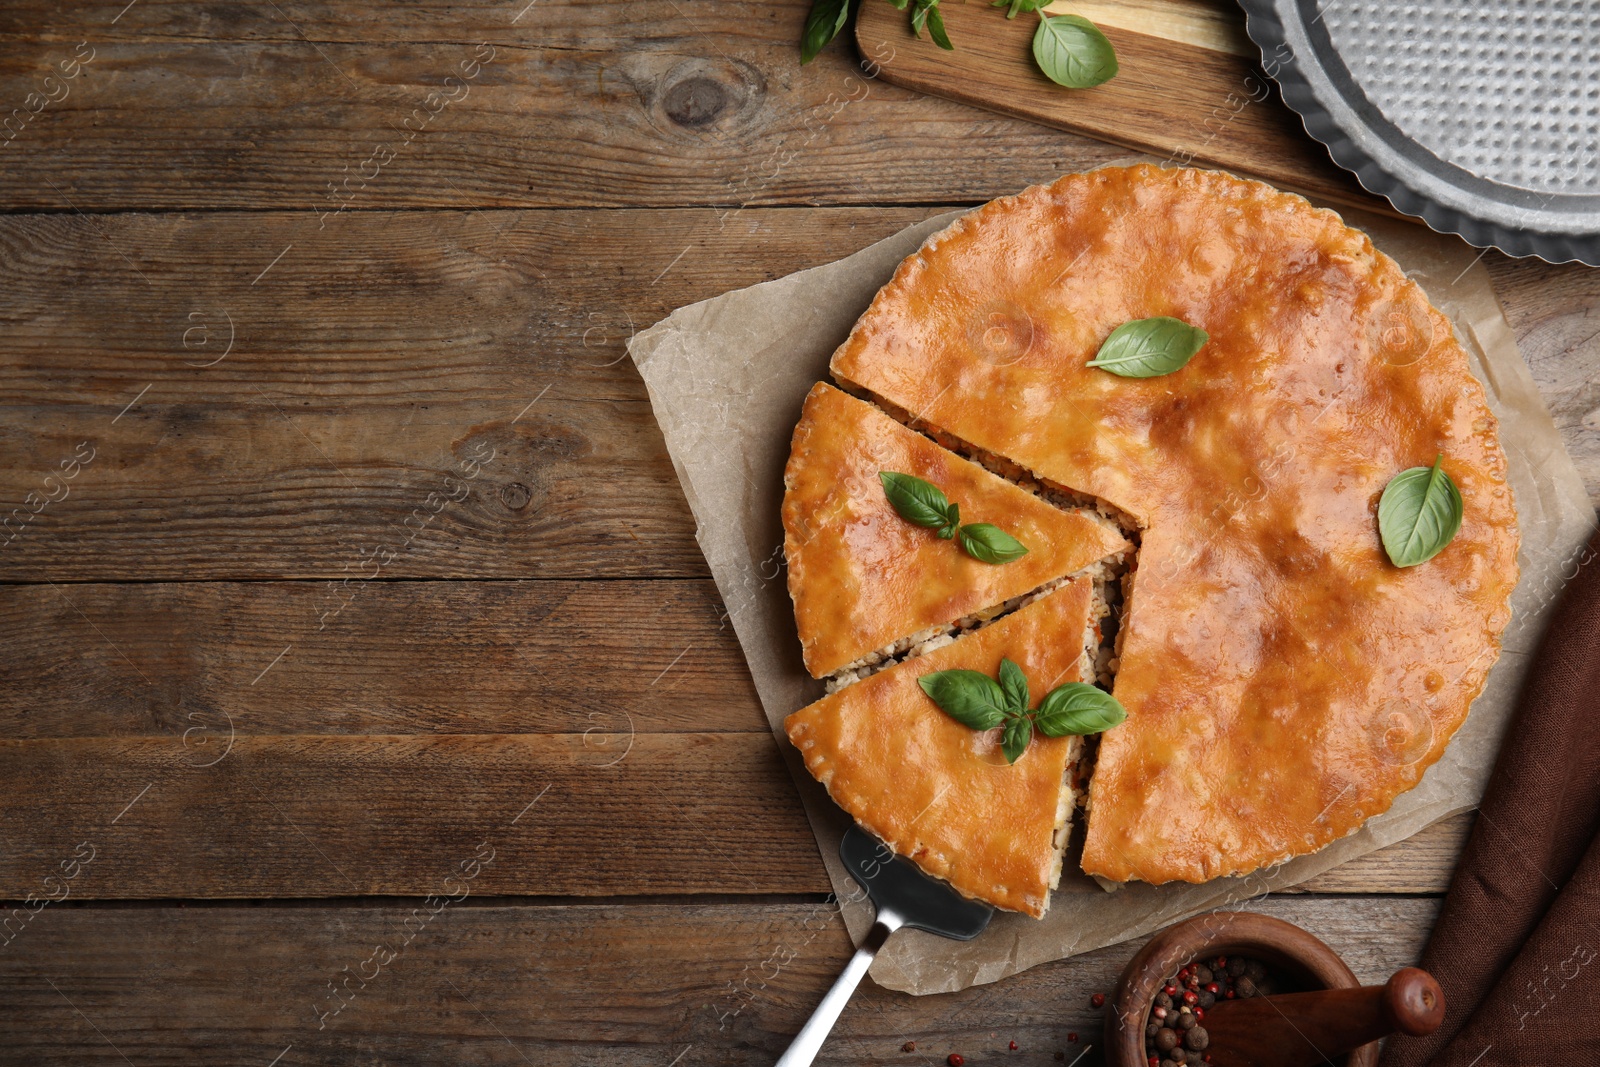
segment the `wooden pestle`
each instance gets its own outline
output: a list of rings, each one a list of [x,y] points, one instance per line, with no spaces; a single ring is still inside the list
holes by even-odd
[[[1205,1012],[1203,1025],[1209,1037],[1208,1049],[1213,1067],[1312,1067],[1396,1032],[1418,1037],[1433,1032],[1442,1022],[1445,1010],[1443,992],[1435,979],[1425,971],[1407,967],[1396,972],[1385,985],[1343,988],[1220,1001]]]

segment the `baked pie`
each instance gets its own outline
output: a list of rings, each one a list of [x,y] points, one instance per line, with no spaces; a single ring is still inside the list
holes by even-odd
[[[1089,510],[1065,511],[913,431],[872,406],[824,383],[810,390],[794,435],[786,472],[783,514],[788,577],[805,664],[814,677],[834,676],[835,684],[852,681],[897,654],[949,638],[948,634],[985,620],[1036,589],[1128,547],[1118,528]],[[1000,565],[975,560],[930,529],[908,524],[895,511],[880,480],[880,472],[909,474],[935,485],[960,505],[962,516],[1000,526],[1029,549],[1023,558]]]
[[[1137,166],[1076,174],[981,207],[932,237],[896,271],[831,360],[834,378],[902,423],[1002,474],[1065,501],[1089,499],[1120,519],[1139,549],[1123,580],[1126,597],[1116,629],[1113,691],[1129,718],[1101,737],[1090,780],[1083,870],[1106,881],[1196,882],[1253,871],[1322,848],[1386,809],[1443,754],[1496,659],[1517,575],[1518,530],[1497,423],[1448,321],[1390,259],[1333,213],[1265,185],[1216,172]],[[1395,567],[1380,542],[1376,506],[1390,478],[1439,457],[1463,499],[1460,531],[1436,556],[1419,566]],[[1182,368],[1155,377],[1126,377],[1087,365],[1117,326],[1163,316],[1203,329],[1209,338]],[[822,568],[790,573],[797,604],[831,596],[847,615],[852,594]],[[896,789],[926,788],[901,772],[870,803],[894,807]],[[968,881],[965,891],[1008,907],[999,886]],[[953,658],[986,632],[980,628],[939,652]],[[894,667],[897,677],[931,669],[914,657]],[[847,703],[870,676],[827,698]],[[851,812],[871,829],[874,815],[863,802]]]
[[[936,708],[917,682],[927,672],[964,669],[995,675],[1004,657],[1020,666],[1035,693],[1088,677],[1098,637],[1092,613],[1093,581],[1074,579],[956,642],[885,668],[789,716],[785,727],[810,771],[864,828],[964,894],[1037,917],[1045,914],[1050,890],[1056,885],[1076,795],[1071,775],[1081,752],[1082,738],[1033,736],[1026,754],[1013,765],[1001,755],[999,730],[974,731]]]

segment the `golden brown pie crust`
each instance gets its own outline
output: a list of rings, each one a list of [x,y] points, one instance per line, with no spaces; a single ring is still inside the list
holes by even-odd
[[[806,666],[819,678],[905,637],[997,605],[1127,547],[1124,537],[1086,513],[1065,512],[903,426],[878,409],[823,383],[809,393],[794,435],[785,477],[783,516],[788,579]],[[1028,555],[1007,564],[980,563],[931,530],[908,523],[895,512],[878,477],[880,470],[907,473],[930,481],[960,505],[962,522],[993,522],[1028,546]]]
[[[1441,756],[1496,659],[1517,574],[1518,532],[1495,420],[1448,321],[1366,236],[1298,197],[1217,172],[1137,166],[1074,175],[989,204],[953,223],[902,264],[832,359],[835,376],[971,445],[1010,459],[1050,483],[1097,496],[1132,516],[1143,530],[1114,689],[1130,719],[1104,736],[1094,774],[1083,869],[1112,880],[1197,881],[1250,871],[1319,849],[1385,810]],[[1442,456],[1466,503],[1461,533],[1431,562],[1400,570],[1383,553],[1374,515],[1381,492],[1394,474]],[[1132,380],[1084,366],[1112,329],[1130,319],[1173,315],[1208,331],[1211,339],[1181,371]]]
[[[1060,864],[1054,841],[1058,800],[1082,742],[1078,737],[1046,738],[1036,734],[1024,756],[1009,766],[999,750],[999,731],[978,732],[949,717],[919,688],[918,678],[937,670],[972,669],[996,678],[1002,657],[1016,662],[1029,680],[1034,705],[1054,686],[1078,680],[1092,595],[1091,581],[1079,578],[954,643],[887,668],[789,715],[785,727],[810,771],[866,830],[966,895],[1037,917],[1043,914]]]

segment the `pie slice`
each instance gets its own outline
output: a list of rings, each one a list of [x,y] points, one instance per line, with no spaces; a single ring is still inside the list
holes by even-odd
[[[999,730],[978,732],[949,717],[920,689],[918,678],[934,671],[971,668],[996,678],[1002,657],[1019,664],[1030,683],[1034,706],[1052,687],[1086,678],[1098,633],[1092,620],[1093,582],[1080,577],[942,648],[905,660],[825,697],[787,717],[786,729],[812,774],[857,822],[896,851],[968,896],[1037,917],[1043,915],[1057,880],[1075,794],[1069,775],[1081,751],[1082,738],[1034,736],[1027,752],[1010,766],[1000,750]]]
[[[1066,511],[938,445],[875,408],[827,384],[817,384],[806,399],[786,470],[783,516],[788,577],[806,667],[815,677],[868,670],[876,663],[945,632],[1000,612],[1013,600],[1128,547],[1118,528],[1090,510]],[[962,521],[994,523],[1026,545],[1029,554],[1007,564],[977,561],[934,530],[914,525],[898,515],[886,496],[879,472],[912,474],[940,488],[960,509]]]
[[[983,206],[934,236],[899,268],[831,360],[836,378],[977,451],[1008,459],[1046,484],[1096,496],[1143,528],[1120,640],[1114,692],[1130,718],[1104,737],[1094,772],[1083,869],[1110,880],[1195,881],[1244,873],[1317,850],[1385,810],[1443,754],[1496,659],[1518,573],[1516,516],[1494,417],[1447,320],[1396,264],[1333,213],[1260,183],[1213,172],[1138,166],[1077,174]],[[1450,545],[1422,566],[1395,568],[1383,552],[1374,511],[1390,478],[1440,457],[1464,498],[1465,518]],[[1165,315],[1208,330],[1209,340],[1181,370],[1141,379],[1086,366],[1116,326]]]

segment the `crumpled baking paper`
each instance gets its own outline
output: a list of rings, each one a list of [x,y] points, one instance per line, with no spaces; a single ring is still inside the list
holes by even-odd
[[[1339,864],[1404,839],[1439,819],[1477,806],[1529,659],[1553,605],[1594,525],[1595,511],[1527,369],[1477,254],[1463,242],[1408,222],[1345,211],[1344,215],[1423,286],[1434,304],[1451,318],[1500,421],[1522,533],[1521,574],[1503,652],[1462,729],[1422,783],[1356,832],[1318,852],[1251,875],[1196,885],[1130,885],[1108,893],[1077,869],[1071,852],[1050,909],[1042,921],[999,911],[983,936],[963,944],[909,929],[894,936],[869,972],[881,986],[920,995],[989,983],[1032,966],[1143,935],[1193,914],[1234,904],[1305,880]],[[816,381],[827,379],[830,356],[901,260],[961,213],[948,211],[838,261],[684,307],[633,339],[627,347],[643,378],[678,476],[697,522],[697,535],[749,664],[763,706],[800,791],[849,929],[858,943],[871,923],[872,910],[838,860],[838,842],[850,821],[811,777],[781,728],[785,716],[823,694],[803,668],[782,559],[782,473],[804,396]]]

